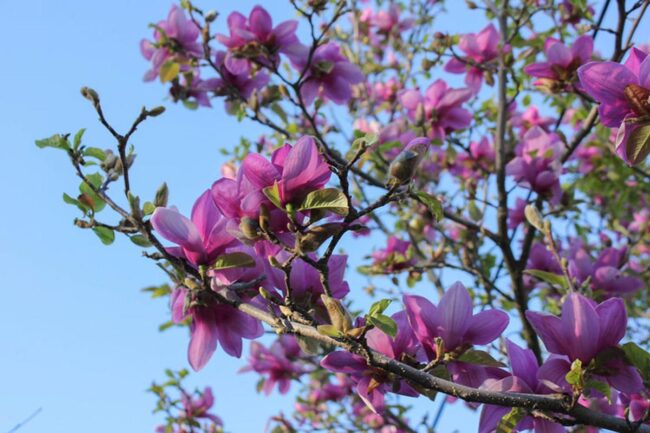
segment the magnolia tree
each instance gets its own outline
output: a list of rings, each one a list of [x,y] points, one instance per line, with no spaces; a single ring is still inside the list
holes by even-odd
[[[448,14],[443,1],[290,0],[274,18],[262,5],[223,17],[184,0],[153,26],[140,48],[149,65],[144,80],[164,83],[171,99],[195,110],[217,106],[239,120],[248,119],[267,128],[264,136],[224,148],[232,159],[221,167],[221,175],[200,194],[188,216],[168,204],[168,189],[164,183],[150,201],[140,197],[129,181],[136,155],[131,138],[144,121],[162,114],[164,107],[143,108],[128,131],[117,131],[106,117],[96,90],[82,88],[116,145],[108,150],[82,144],[82,133],[55,135],[35,144],[64,150],[81,182],[78,194],[63,196],[83,214],[74,223],[110,245],[117,231],[132,240],[169,277],[170,284],[150,289],[154,297],[169,296],[172,320],[163,325],[189,327],[188,362],[194,371],[205,367],[217,349],[239,359],[245,342],[251,346],[241,369],[259,376],[258,393],[296,395],[295,412],[271,418],[272,432],[434,432],[440,416],[432,401],[418,406],[432,409],[422,417],[411,412],[413,398],[466,405],[480,417],[479,433],[533,430],[540,432],[589,431],[650,432],[650,325],[646,319],[650,276],[650,168],[643,163],[650,151],[650,49],[634,42],[650,2],[617,0],[588,5],[584,0],[467,1],[467,8],[483,14],[489,24],[475,33],[455,34],[437,32],[437,22],[464,18]],[[189,392],[183,385],[184,369],[152,388],[167,419],[160,432],[219,432],[225,424],[212,412],[213,390]],[[367,287],[347,284],[355,270],[368,280]],[[342,248],[350,237],[356,242],[352,258]]]

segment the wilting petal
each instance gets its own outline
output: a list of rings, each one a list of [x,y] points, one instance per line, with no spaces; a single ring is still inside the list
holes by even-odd
[[[356,389],[359,396],[374,413],[379,413],[383,412],[384,406],[384,395],[382,391],[383,386],[376,387],[372,390],[369,390],[372,377],[370,376],[364,376],[359,382]]]

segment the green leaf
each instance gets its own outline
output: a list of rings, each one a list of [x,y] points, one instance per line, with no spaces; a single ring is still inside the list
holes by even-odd
[[[488,352],[480,350],[470,349],[462,354],[458,359],[460,361],[472,364],[493,367],[505,367],[505,365],[494,358]]]
[[[85,194],[91,198],[94,204],[93,209],[95,212],[99,212],[105,207],[105,203],[93,190],[89,185],[84,182],[82,182],[79,187],[80,193]],[[102,176],[98,172],[87,176],[88,181],[97,189],[101,187],[103,180]]]
[[[638,126],[630,132],[626,145],[626,151],[628,159],[633,166],[644,160],[650,153],[650,124],[646,124],[644,125]],[[633,125],[623,123],[625,124],[621,129],[633,127]]]
[[[583,383],[583,373],[582,364],[581,360],[577,359],[572,362],[570,371],[565,375],[565,378],[568,383],[573,386],[577,386],[582,387]]]
[[[623,345],[622,348],[628,361],[638,369],[642,376],[645,381],[650,380],[650,353],[643,349],[633,342],[628,342]]]
[[[105,227],[95,227],[92,229],[99,238],[103,244],[108,245],[112,244],[114,242],[115,236],[114,232],[112,229]]]
[[[65,203],[77,206],[84,214],[89,210],[89,208],[78,200],[72,197],[65,193],[63,193],[63,200]]]
[[[143,206],[143,212],[145,216],[151,215],[155,211],[156,207],[152,202],[145,202]]]
[[[159,73],[160,79],[163,84],[170,81],[177,77],[180,71],[180,64],[172,61],[166,61],[161,67]]]
[[[382,314],[378,314],[373,316],[368,316],[368,321],[373,325],[378,328],[383,332],[392,337],[395,337],[397,333],[397,325],[395,321],[391,318]]]
[[[512,408],[509,413],[502,417],[498,424],[496,429],[496,433],[512,433],[519,422],[527,415],[527,411],[522,408]]]
[[[585,385],[585,389],[592,389],[597,391],[604,395],[608,400],[611,405],[611,388],[607,383],[599,381],[593,380],[588,380]]]
[[[326,324],[325,325],[321,325],[317,326],[317,329],[320,334],[332,337],[341,337],[342,335],[341,331],[338,330],[334,325]]]
[[[235,252],[233,253],[229,253],[219,256],[214,263],[210,268],[214,270],[220,270],[233,268],[246,267],[255,267],[255,261],[252,257],[245,253],[239,252]]]
[[[135,244],[141,247],[142,247],[146,248],[151,246],[152,244],[142,235],[134,235],[129,238],[134,244]]]
[[[172,327],[175,323],[172,320],[165,322],[158,326],[159,332],[160,332],[164,331]]]
[[[564,276],[553,273],[540,270],[530,269],[523,272],[537,278],[550,284],[558,286],[566,290],[569,288],[568,282]]]
[[[274,185],[264,188],[263,192],[268,199],[278,208],[284,210],[280,199],[278,183],[274,183]]]
[[[392,300],[388,299],[383,299],[373,303],[369,311],[369,316],[372,316],[381,315],[388,307],[391,304]]]
[[[431,213],[436,221],[440,221],[443,216],[443,210],[441,202],[434,196],[426,192],[421,191],[416,193],[416,195],[421,202],[426,205],[428,209]]]
[[[319,190],[313,191],[308,194],[298,208],[299,211],[319,209],[320,210],[327,210],[340,215],[347,215],[348,209],[347,199],[343,193],[343,192],[335,188],[326,188]]]
[[[97,159],[101,161],[104,161],[106,157],[105,151],[99,148],[93,147],[86,147],[88,148],[84,148],[83,153],[84,156],[92,157]]]
[[[56,134],[51,137],[35,141],[36,146],[40,148],[44,148],[48,147],[65,150],[69,150],[70,148],[67,138],[66,138],[59,134]]]
[[[73,139],[73,147],[75,150],[78,149],[81,143],[82,138],[86,130],[87,129],[83,128],[76,133]]]

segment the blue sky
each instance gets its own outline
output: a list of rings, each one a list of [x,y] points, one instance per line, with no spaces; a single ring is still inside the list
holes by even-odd
[[[0,268],[3,284],[0,311],[0,433],[8,430],[39,407],[44,410],[20,432],[152,432],[157,420],[151,413],[155,399],[144,391],[153,380],[162,380],[164,368],[186,368],[187,333],[184,329],[158,333],[157,326],[169,317],[165,302],[151,300],[139,290],[148,285],[165,282],[164,276],[126,240],[118,239],[112,247],[103,247],[92,233],[79,230],[71,224],[78,211],[62,202],[62,192],[74,193],[78,184],[63,153],[38,150],[33,144],[34,139],[87,127],[86,144],[103,148],[113,145],[87,102],[79,94],[79,88],[85,84],[99,91],[107,117],[119,128],[126,128],[142,106],[152,107],[163,103],[169,109],[165,115],[145,122],[134,139],[139,154],[132,181],[140,196],[151,197],[162,180],[170,185],[170,202],[187,212],[195,198],[217,178],[222,157],[217,149],[234,145],[242,134],[255,139],[261,131],[254,125],[238,122],[224,114],[219,101],[212,110],[189,111],[164,100],[164,89],[158,84],[144,84],[141,79],[148,66],[137,49],[141,38],[150,36],[147,24],[167,16],[170,1],[138,2],[119,0],[109,2],[0,0],[3,19],[0,35],[4,45],[0,107],[0,126],[3,157],[0,172],[0,196],[5,204],[0,219]],[[274,397],[270,400],[254,393],[256,376],[235,374],[242,363],[219,352],[204,370],[192,376],[191,383],[212,386],[216,396],[216,411],[224,418],[229,432],[262,432],[268,417],[281,409],[290,410],[291,400]],[[478,31],[484,24],[479,11],[445,24],[456,32]],[[441,427],[444,433],[458,427],[472,431],[477,421],[458,423],[465,411],[456,404]],[[235,1],[196,2],[200,7],[219,9],[222,24]],[[275,21],[294,17],[285,2],[272,2]],[[247,13],[256,2],[239,0],[236,8]],[[352,286],[364,281],[351,279]]]

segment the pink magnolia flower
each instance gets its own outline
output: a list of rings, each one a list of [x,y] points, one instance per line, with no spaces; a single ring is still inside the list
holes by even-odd
[[[526,221],[525,212],[525,207],[528,203],[527,201],[521,198],[517,198],[515,203],[515,207],[509,209],[508,216],[508,228],[515,229],[520,224]]]
[[[476,182],[485,173],[491,171],[494,165],[495,157],[495,152],[493,146],[490,142],[487,137],[483,137],[478,141],[472,141],[469,146],[469,152],[460,153],[453,162],[450,168],[451,173],[464,180]]]
[[[517,112],[511,116],[511,121],[513,126],[521,128],[521,130],[525,132],[534,127],[539,127],[548,132],[550,126],[554,124],[556,120],[552,117],[540,115],[538,108],[535,106],[531,105],[522,113]]]
[[[622,270],[625,264],[625,258],[627,250],[625,247],[619,249],[610,247],[602,250],[595,261],[590,256],[587,250],[582,246],[572,250],[569,260],[568,270],[571,277],[575,278],[580,285],[590,277],[592,289],[596,292],[601,292],[605,297],[635,292],[643,287],[643,281],[637,277],[624,276]]]
[[[381,413],[385,406],[384,393],[389,392],[395,392],[402,395],[414,397],[420,395],[406,381],[400,380],[395,383],[381,371],[374,369],[368,365],[363,357],[344,351],[334,351],[321,360],[321,366],[331,371],[349,374],[356,385],[356,391],[359,396],[373,412]],[[415,355],[416,347],[413,332],[409,326],[404,312],[399,312],[392,316],[396,323],[398,330],[394,339],[376,328],[371,329],[366,335],[367,344],[372,349],[394,359],[399,359],[406,354]]]
[[[430,138],[444,140],[447,134],[457,130],[463,129],[469,126],[472,118],[471,113],[460,106],[472,97],[472,90],[468,88],[456,89],[449,88],[445,81],[437,80],[428,87],[423,97],[419,90],[411,89],[400,92],[400,101],[407,111],[409,118],[419,124],[424,122],[428,127],[428,134]]]
[[[559,202],[561,195],[561,190],[559,179],[561,172],[560,158],[562,154],[561,142],[556,135],[547,133],[538,127],[529,130],[524,136],[523,141],[516,146],[515,151],[516,157],[509,162],[506,167],[507,174],[514,177],[516,182],[546,197],[555,205]]]
[[[637,152],[627,146],[631,135],[638,129],[650,125],[650,55],[634,47],[624,65],[613,62],[591,62],[579,68],[578,73],[582,86],[587,93],[600,103],[599,110],[601,121],[607,127],[619,127],[616,143],[616,152],[625,162],[631,165],[641,162],[650,153],[650,144],[646,142],[644,148]]]
[[[483,80],[484,71],[490,62],[499,56],[500,51],[499,46],[500,36],[498,31],[493,24],[490,24],[482,30],[478,34],[470,33],[462,35],[459,42],[459,48],[467,55],[463,58],[453,58],[448,61],[444,68],[448,72],[457,74],[466,73],[465,82],[476,94],[480,90]]]
[[[576,79],[576,71],[578,67],[591,60],[593,49],[593,37],[584,35],[577,38],[570,48],[557,39],[549,38],[545,41],[544,51],[547,58],[546,62],[533,63],[525,67],[524,71],[529,75],[540,79],[535,82],[536,85],[556,89],[559,85],[562,90],[571,90],[571,85]],[[576,86],[581,89],[579,85]]]
[[[229,69],[225,62],[227,54],[223,51],[218,51],[215,56],[215,63],[219,69],[220,73],[220,78],[216,78],[211,84],[216,95],[220,96],[224,96],[228,99],[249,98],[252,94],[254,90],[260,90],[269,83],[269,76],[263,72],[257,72],[252,75],[250,71],[234,72]]]
[[[373,264],[380,266],[390,272],[396,271],[402,269],[407,268],[415,264],[416,260],[413,256],[412,251],[408,252],[412,244],[408,241],[402,240],[395,236],[390,236],[388,239],[386,248],[374,251],[370,254],[373,260]]]
[[[208,419],[218,426],[222,426],[223,424],[222,420],[217,416],[208,412],[214,404],[214,397],[210,387],[206,387],[199,397],[195,398],[184,392],[181,399],[184,409],[181,415],[183,417],[193,419]]]
[[[257,342],[252,342],[250,347],[249,362],[246,366],[239,370],[240,373],[252,371],[265,376],[263,390],[266,395],[270,395],[276,384],[280,393],[285,395],[289,390],[292,379],[298,377],[307,371],[295,362],[298,358],[301,352],[295,337],[290,335],[282,335],[268,348]]]
[[[555,369],[566,373],[570,370],[572,361],[578,359],[582,361],[583,365],[587,365],[602,352],[609,348],[616,347],[625,334],[627,321],[627,316],[624,303],[620,298],[611,298],[599,304],[579,293],[570,293],[563,304],[561,317],[530,311],[526,311],[526,317],[542,340],[549,352],[566,357],[550,359],[545,365],[553,361]],[[609,357],[605,365],[608,373],[606,380],[615,388],[626,393],[638,391],[643,387],[641,378],[635,367],[626,364],[621,358]]]
[[[140,44],[140,49],[143,56],[151,62],[151,69],[145,74],[144,81],[153,81],[159,74],[160,68],[168,61],[173,61],[181,63],[188,63],[191,59],[200,58],[203,54],[203,49],[198,41],[199,33],[199,28],[195,23],[186,17],[184,11],[176,5],[172,5],[167,20],[159,21],[154,32],[154,42],[143,39]]]
[[[299,204],[309,192],[320,189],[327,183],[331,175],[329,167],[320,154],[313,137],[305,136],[298,140],[294,146],[286,144],[274,152],[270,161],[260,154],[251,153],[246,156],[238,172],[236,179],[224,178],[217,180],[213,185],[211,191],[215,202],[226,217],[237,220],[235,226],[239,225],[239,218],[247,217],[257,220],[262,204],[266,205],[272,211],[271,225],[281,230],[283,225],[286,232],[286,219],[282,219],[283,212],[273,206],[262,190],[277,184],[279,199],[283,206],[289,203]]]
[[[375,13],[370,17],[370,24],[376,27],[379,32],[386,34],[394,34],[399,35],[403,32],[408,30],[413,27],[415,20],[411,18],[404,19],[400,19],[401,9],[397,3],[391,3],[388,10],[382,10]]]
[[[261,6],[257,5],[251,11],[248,18],[238,12],[232,12],[227,18],[230,35],[217,34],[215,38],[229,49],[225,61],[226,65],[231,72],[238,74],[248,72],[250,68],[249,59],[253,58],[272,68],[276,68],[279,62],[279,53],[290,55],[300,44],[295,33],[298,25],[297,20],[287,20],[274,27],[269,13]]]
[[[188,349],[188,359],[191,366],[195,371],[201,370],[211,358],[219,342],[228,355],[239,358],[242,353],[242,338],[253,339],[260,337],[264,331],[260,321],[228,305],[214,303],[205,305],[198,304],[188,289],[184,287],[177,287],[171,295],[172,318],[175,323],[182,323],[189,315],[193,318],[190,327],[191,337]],[[185,308],[186,304],[191,306]]]
[[[225,229],[227,222],[215,204],[209,190],[201,195],[192,208],[191,219],[187,218],[178,212],[177,208],[168,208],[158,207],[154,212],[150,220],[153,227],[162,237],[178,245],[179,246],[166,249],[174,256],[184,258],[194,265],[209,265],[220,255],[224,252],[225,248],[233,244],[235,240]]]
[[[305,72],[300,90],[301,97],[305,105],[309,105],[318,97],[328,99],[337,104],[344,104],[352,98],[352,85],[362,82],[364,78],[362,71],[342,54],[338,44],[330,42],[319,46],[314,52],[311,58],[311,63],[307,63],[309,59],[309,48],[305,46],[292,58],[292,64],[300,73]]]
[[[403,299],[409,322],[416,337],[423,346],[429,359],[434,359],[437,354],[435,339],[439,337],[444,342],[444,352],[451,352],[463,347],[475,345],[486,345],[498,337],[505,329],[509,321],[508,317],[504,312],[492,309],[473,314],[471,297],[462,283],[456,282],[444,293],[437,307],[425,298],[417,295],[405,295]]]

